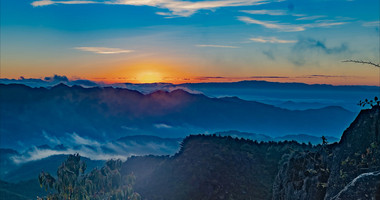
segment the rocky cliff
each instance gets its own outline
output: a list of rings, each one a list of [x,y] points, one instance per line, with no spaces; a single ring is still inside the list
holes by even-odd
[[[379,147],[380,141],[380,106],[375,106],[371,109],[362,110],[358,116],[346,130],[343,134],[339,143],[318,146],[313,152],[303,152],[295,153],[289,156],[281,167],[273,186],[273,199],[367,199],[376,199],[376,194],[379,190],[380,177],[379,173],[380,167],[380,151]]]

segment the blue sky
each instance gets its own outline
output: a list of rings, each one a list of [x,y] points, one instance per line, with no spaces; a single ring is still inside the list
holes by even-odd
[[[37,78],[56,74],[67,75],[72,78],[84,78],[94,80],[116,82],[175,82],[220,81],[230,81],[246,79],[253,79],[294,82],[342,84],[357,84],[378,85],[379,75],[376,68],[341,62],[346,59],[361,59],[379,63],[379,0],[350,1],[344,0],[275,1],[247,0],[184,1],[176,0],[145,0],[59,1],[42,0],[36,1],[1,0],[1,78],[15,78],[22,76]],[[276,79],[268,79],[269,76],[283,77]]]

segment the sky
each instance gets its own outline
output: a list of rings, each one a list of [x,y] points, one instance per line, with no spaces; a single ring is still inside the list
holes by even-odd
[[[362,60],[380,63],[379,13],[380,7],[378,0],[209,0],[195,0],[191,1],[177,0],[1,0],[1,78],[16,79],[20,77],[31,78],[41,78],[55,74],[67,76],[71,79],[85,79],[107,83],[122,82],[142,83],[161,82],[181,83],[186,82],[215,82],[249,80],[261,80],[283,82],[302,82],[312,84],[355,85],[380,85],[380,69],[369,65],[341,62],[348,59]]]

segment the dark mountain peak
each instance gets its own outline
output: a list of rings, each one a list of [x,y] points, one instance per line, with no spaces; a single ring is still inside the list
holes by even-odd
[[[125,88],[106,87],[100,88],[102,87],[97,88],[99,87],[94,87],[89,89],[97,89],[102,90],[108,92],[114,92],[120,94],[131,94],[139,96],[143,96],[145,95],[140,92],[139,91]]]
[[[340,106],[328,106],[321,109],[325,109],[336,110],[341,110],[348,111],[348,110]]]
[[[59,89],[57,90],[63,89],[67,89],[71,87],[63,83],[60,83],[56,85],[50,88],[55,90]]]
[[[333,152],[332,166],[330,175],[325,199],[330,199],[336,195],[356,177],[357,177],[361,174],[380,170],[380,163],[378,158],[380,157],[379,145],[380,141],[380,106],[375,106],[369,109],[362,110],[356,118],[344,132],[339,143],[336,147]],[[359,198],[353,197],[354,200]]]
[[[374,142],[380,144],[380,106],[373,106],[373,108],[369,109],[362,110],[357,117],[351,124],[344,132],[339,143],[346,147],[350,148],[354,148],[356,150],[362,149],[362,147],[366,147],[370,145],[370,144]]]
[[[52,149],[57,150],[66,150],[67,148],[62,144],[58,144],[60,145],[57,145]]]
[[[189,95],[190,93],[182,89],[176,89],[170,92],[170,93],[174,95]]]
[[[23,84],[13,84],[15,83],[8,84],[0,83],[0,87],[9,88],[30,88],[30,87]]]
[[[220,99],[226,100],[232,102],[241,102],[246,100],[243,100],[236,96],[232,96],[230,97],[223,97]]]

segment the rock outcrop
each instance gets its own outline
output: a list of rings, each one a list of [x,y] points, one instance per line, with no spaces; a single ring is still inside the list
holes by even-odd
[[[377,199],[380,197],[377,190],[379,190],[380,182],[380,171],[375,171],[377,172],[364,173],[360,175],[357,177],[352,181],[342,190],[335,196],[330,199],[333,200],[344,200],[348,199],[367,200],[372,200]]]
[[[380,169],[380,106],[375,106],[371,109],[362,110],[358,116],[350,126],[343,134],[339,143],[318,146],[313,152],[295,152],[283,161],[273,187],[273,199],[282,199],[286,200],[295,199],[324,199],[328,200],[333,199],[375,199],[376,188],[380,188],[379,181],[380,177],[379,173]]]
[[[380,107],[375,105],[372,109],[362,110],[358,116],[350,126],[343,134],[339,143],[333,150],[333,159],[329,164],[331,171],[328,183],[325,199],[330,199],[335,196],[348,184],[357,177],[362,174],[380,170]]]
[[[294,154],[290,156],[289,160],[282,165],[279,172],[273,185],[273,200],[290,200],[309,199],[307,200],[316,199],[323,199],[326,193],[327,181],[329,176],[329,172],[326,163],[323,159],[326,157],[319,152],[300,152]]]

